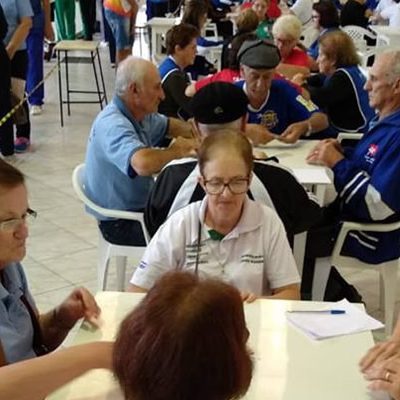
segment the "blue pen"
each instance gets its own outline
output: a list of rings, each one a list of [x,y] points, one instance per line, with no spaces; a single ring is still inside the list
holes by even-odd
[[[328,314],[334,314],[332,315],[345,314],[346,312],[347,311],[340,309],[329,309],[325,310],[290,310],[287,312],[292,313],[309,313]]]

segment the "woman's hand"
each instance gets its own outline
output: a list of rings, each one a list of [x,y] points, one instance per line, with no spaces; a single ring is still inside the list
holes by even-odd
[[[56,325],[66,329],[71,329],[80,318],[83,318],[88,321],[94,323],[99,316],[101,311],[92,294],[86,288],[80,287],[82,288],[77,288],[55,309],[54,316]]]
[[[254,302],[259,297],[254,294],[249,292],[241,292],[241,297],[243,302],[250,303]]]

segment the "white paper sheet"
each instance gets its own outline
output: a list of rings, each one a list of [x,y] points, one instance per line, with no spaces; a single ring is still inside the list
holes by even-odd
[[[288,321],[298,328],[312,339],[319,340],[344,335],[382,328],[384,325],[380,322],[369,316],[366,312],[359,309],[345,299],[338,302],[328,304],[326,310],[335,309],[345,310],[345,314],[313,313],[302,313],[288,312],[287,317]],[[306,309],[312,312],[312,308]]]

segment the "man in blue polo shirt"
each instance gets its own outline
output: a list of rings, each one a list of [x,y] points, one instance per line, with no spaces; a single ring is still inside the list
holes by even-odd
[[[329,123],[326,115],[320,112],[315,104],[305,98],[287,81],[274,79],[275,67],[280,63],[280,56],[278,48],[271,43],[261,40],[245,41],[239,51],[238,55],[243,81],[237,83],[247,95],[249,100],[248,112],[249,112],[248,122],[261,124],[274,135],[279,135],[278,139],[292,144],[302,137],[308,137],[327,128]]]
[[[157,113],[157,108],[164,95],[158,70],[150,61],[130,56],[119,64],[116,76],[115,95],[112,101],[97,117],[93,124],[89,138],[86,156],[86,190],[89,197],[97,204],[105,208],[132,211],[143,211],[150,191],[154,183],[153,174],[159,172],[165,164],[174,159],[185,157],[193,154],[197,143],[192,137],[190,124],[173,118],[169,118]],[[139,222],[121,219],[110,219],[89,210],[99,221],[99,227],[106,240],[116,244],[127,245],[145,245]],[[168,148],[159,148],[167,135],[176,138]]]

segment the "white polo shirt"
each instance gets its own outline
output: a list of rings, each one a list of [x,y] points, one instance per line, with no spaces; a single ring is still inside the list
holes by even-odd
[[[218,278],[237,287],[240,291],[253,293],[257,295],[271,295],[271,290],[291,284],[299,283],[300,279],[290,247],[288,243],[283,225],[276,212],[264,205],[253,201],[246,198],[241,218],[235,228],[220,241],[211,239],[207,229],[204,225],[204,219],[207,202],[207,196],[200,202],[192,203],[172,215],[159,229],[147,247],[140,265],[132,276],[131,283],[142,288],[150,289],[158,278],[165,272],[177,269],[195,273],[196,258],[198,253],[198,272],[201,277],[208,278]],[[199,242],[198,235],[201,220],[201,238]]]

